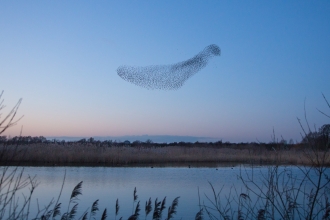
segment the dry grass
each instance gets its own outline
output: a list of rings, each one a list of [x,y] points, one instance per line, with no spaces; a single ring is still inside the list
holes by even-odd
[[[233,147],[199,147],[195,146],[187,147],[178,146],[156,147],[118,147],[114,146],[110,147],[103,147],[85,144],[64,145],[56,144],[35,144],[31,145],[16,146],[16,152],[13,147],[7,146],[6,157],[11,159],[7,162],[12,164],[19,163],[23,163],[58,165],[76,164],[87,165],[102,165],[109,166],[143,164],[185,163],[199,163],[203,162],[220,163],[230,162],[241,163],[268,164],[282,164],[305,165],[311,165],[310,158],[305,157],[306,153],[303,149],[292,148],[289,150],[268,150],[259,146],[246,146],[231,148]],[[330,165],[330,160],[328,157],[326,165]],[[10,154],[15,154],[16,156],[12,158]]]

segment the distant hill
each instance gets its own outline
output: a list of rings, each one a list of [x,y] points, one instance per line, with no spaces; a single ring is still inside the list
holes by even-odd
[[[101,140],[99,141],[110,140],[120,142],[126,141],[127,140],[131,142],[138,140],[139,141],[144,142],[148,140],[150,140],[155,143],[162,143],[183,142],[189,142],[193,143],[198,141],[199,142],[214,142],[222,140],[220,139],[212,138],[208,137],[204,137],[184,136],[160,135],[148,135],[130,136],[126,135],[128,136],[91,136],[96,140]],[[79,137],[57,136],[52,136],[50,137],[46,137],[47,139],[52,140],[52,139],[70,141],[77,141],[85,138],[87,139],[91,137]]]

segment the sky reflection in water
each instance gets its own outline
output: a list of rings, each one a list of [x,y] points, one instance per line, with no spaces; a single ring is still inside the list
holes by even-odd
[[[186,219],[193,219],[199,210],[198,203],[198,186],[200,191],[201,202],[207,202],[205,194],[212,197],[212,192],[208,182],[212,183],[217,191],[223,187],[222,191],[222,195],[228,194],[231,189],[234,185],[238,193],[242,192],[243,187],[237,176],[239,175],[241,169],[240,165],[235,167],[201,168],[176,167],[159,168],[141,167],[137,168],[125,167],[116,168],[110,167],[26,167],[24,173],[32,176],[36,175],[39,185],[35,191],[33,198],[32,209],[33,214],[35,211],[37,197],[41,208],[53,198],[57,199],[62,183],[66,171],[66,177],[63,192],[60,201],[62,204],[61,214],[66,211],[71,192],[76,185],[83,180],[82,194],[79,198],[78,216],[82,215],[85,210],[89,208],[96,199],[99,199],[100,217],[105,207],[108,213],[108,219],[114,219],[115,207],[116,200],[118,197],[120,208],[119,217],[123,216],[123,219],[127,219],[132,213],[133,207],[133,195],[134,187],[137,188],[138,201],[140,201],[141,207],[140,218],[144,220],[144,210],[145,202],[151,197],[154,206],[155,199],[162,200],[165,196],[167,197],[166,212],[175,197],[180,196],[178,209],[176,217]],[[255,170],[255,178],[260,179],[260,171],[265,174],[267,167],[260,167]],[[294,173],[297,173],[298,168],[293,168]],[[245,168],[250,173],[251,167]],[[148,219],[151,218],[150,213]]]

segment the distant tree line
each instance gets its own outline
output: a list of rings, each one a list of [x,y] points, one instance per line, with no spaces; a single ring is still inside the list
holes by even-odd
[[[303,137],[302,142],[303,143],[305,144],[310,143],[314,146],[323,148],[328,149],[330,148],[330,124],[325,124],[317,131],[310,131]]]
[[[330,137],[330,124],[325,124],[317,131],[310,131],[303,137],[301,142],[294,143],[291,139],[289,142],[283,139],[279,141],[272,140],[274,141],[268,143],[252,142],[244,142],[236,143],[226,142],[222,142],[222,140],[215,142],[182,142],[160,143],[155,143],[149,139],[144,142],[138,140],[131,142],[127,140],[123,141],[103,140],[105,141],[96,140],[92,137],[87,139],[85,138],[75,141],[69,141],[53,139],[50,140],[42,136],[37,137],[25,136],[16,136],[11,138],[6,136],[0,136],[0,144],[5,145],[19,145],[42,144],[47,144],[70,145],[90,145],[104,147],[162,147],[178,146],[185,147],[225,147],[238,148],[252,146],[257,146],[264,147],[269,150],[289,149],[295,146],[302,146],[305,144],[313,142],[315,146],[325,146],[329,147]]]

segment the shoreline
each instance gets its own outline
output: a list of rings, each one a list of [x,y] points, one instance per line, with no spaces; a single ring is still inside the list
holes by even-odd
[[[147,147],[113,146],[107,147],[92,145],[77,144],[75,145],[46,144],[42,144],[0,146],[1,157],[0,165],[19,166],[76,166],[127,167],[162,167],[166,166],[171,167],[176,166],[183,167],[187,166],[214,167],[218,164],[226,165],[239,164],[268,165],[311,165],[312,163],[310,156],[318,156],[315,154],[323,154],[323,151],[316,152],[300,146],[296,146],[289,148],[279,148],[272,150],[263,146],[257,145],[245,145],[232,147],[230,146],[204,146],[202,147],[193,145],[188,147],[183,146]],[[325,162],[324,166],[330,166],[330,157]]]
[[[5,167],[96,167],[119,168],[211,168],[226,167],[249,166],[271,166],[276,164],[267,163],[257,164],[258,163],[251,164],[247,163],[231,162],[181,162],[167,163],[169,162],[163,163],[146,163],[124,164],[115,164],[113,165],[97,163],[70,163],[56,164],[44,163],[26,162],[22,163],[18,162],[13,162],[4,164],[0,163],[0,166]],[[291,166],[294,164],[277,164],[280,166]]]

